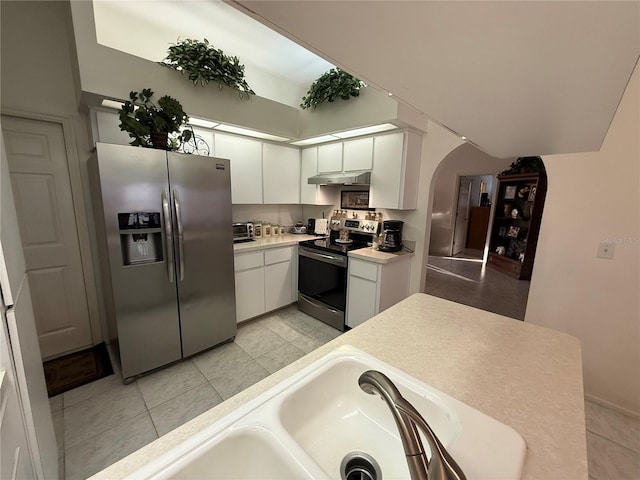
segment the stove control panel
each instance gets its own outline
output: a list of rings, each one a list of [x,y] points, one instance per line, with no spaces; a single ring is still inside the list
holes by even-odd
[[[373,235],[378,233],[379,222],[373,220],[355,219],[341,218],[333,217],[330,222],[330,228],[333,230],[344,230]]]

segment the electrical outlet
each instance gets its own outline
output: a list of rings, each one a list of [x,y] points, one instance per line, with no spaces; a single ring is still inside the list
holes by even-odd
[[[610,243],[600,242],[599,245],[598,249],[597,258],[612,259],[613,259],[615,245],[614,243]]]

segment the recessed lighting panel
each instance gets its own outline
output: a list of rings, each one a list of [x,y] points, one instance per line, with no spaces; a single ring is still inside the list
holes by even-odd
[[[322,136],[314,137],[294,142],[291,142],[291,145],[301,146],[310,145],[332,141],[338,140],[339,138],[333,135],[324,135]]]
[[[209,120],[202,119],[195,117],[189,117],[189,122],[191,125],[210,129],[220,124],[217,122],[213,122]]]
[[[230,125],[223,124],[219,124],[213,129],[231,133],[269,140],[281,142],[285,142],[291,140],[288,138],[274,135],[258,131],[243,128]]]
[[[331,134],[339,138],[348,138],[362,135],[366,135],[395,129],[399,128],[397,126],[389,123],[384,123],[386,124],[382,124],[365,127],[335,133]]]
[[[120,110],[123,105],[123,103],[121,102],[108,99],[103,99],[101,103],[103,107],[111,108]]]

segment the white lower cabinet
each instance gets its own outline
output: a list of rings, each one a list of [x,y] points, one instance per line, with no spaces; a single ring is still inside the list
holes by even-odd
[[[410,265],[411,256],[407,255],[399,257],[390,263],[382,264],[349,257],[348,274],[346,325],[352,328],[362,323],[395,304],[409,295]]]
[[[235,275],[236,305],[236,318],[238,322],[252,318],[265,313],[265,292],[264,255],[262,251],[257,252],[243,253],[234,255]]]
[[[236,253],[234,257],[235,269],[236,315],[237,322],[241,322],[293,303],[297,286],[295,246],[282,247],[245,253]]]
[[[265,301],[266,311],[271,311],[286,305],[293,303],[292,280],[292,259],[294,247],[284,247],[265,251]]]

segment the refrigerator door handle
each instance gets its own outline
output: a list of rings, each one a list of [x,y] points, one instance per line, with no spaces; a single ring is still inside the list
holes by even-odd
[[[182,221],[180,202],[178,193],[174,188],[173,193],[174,209],[176,221],[178,237],[178,264],[179,280],[184,281],[184,231]]]
[[[167,269],[167,273],[170,283],[173,283],[174,279],[174,264],[173,251],[172,228],[169,207],[168,193],[165,190],[162,194],[162,201],[164,220],[166,243]]]

